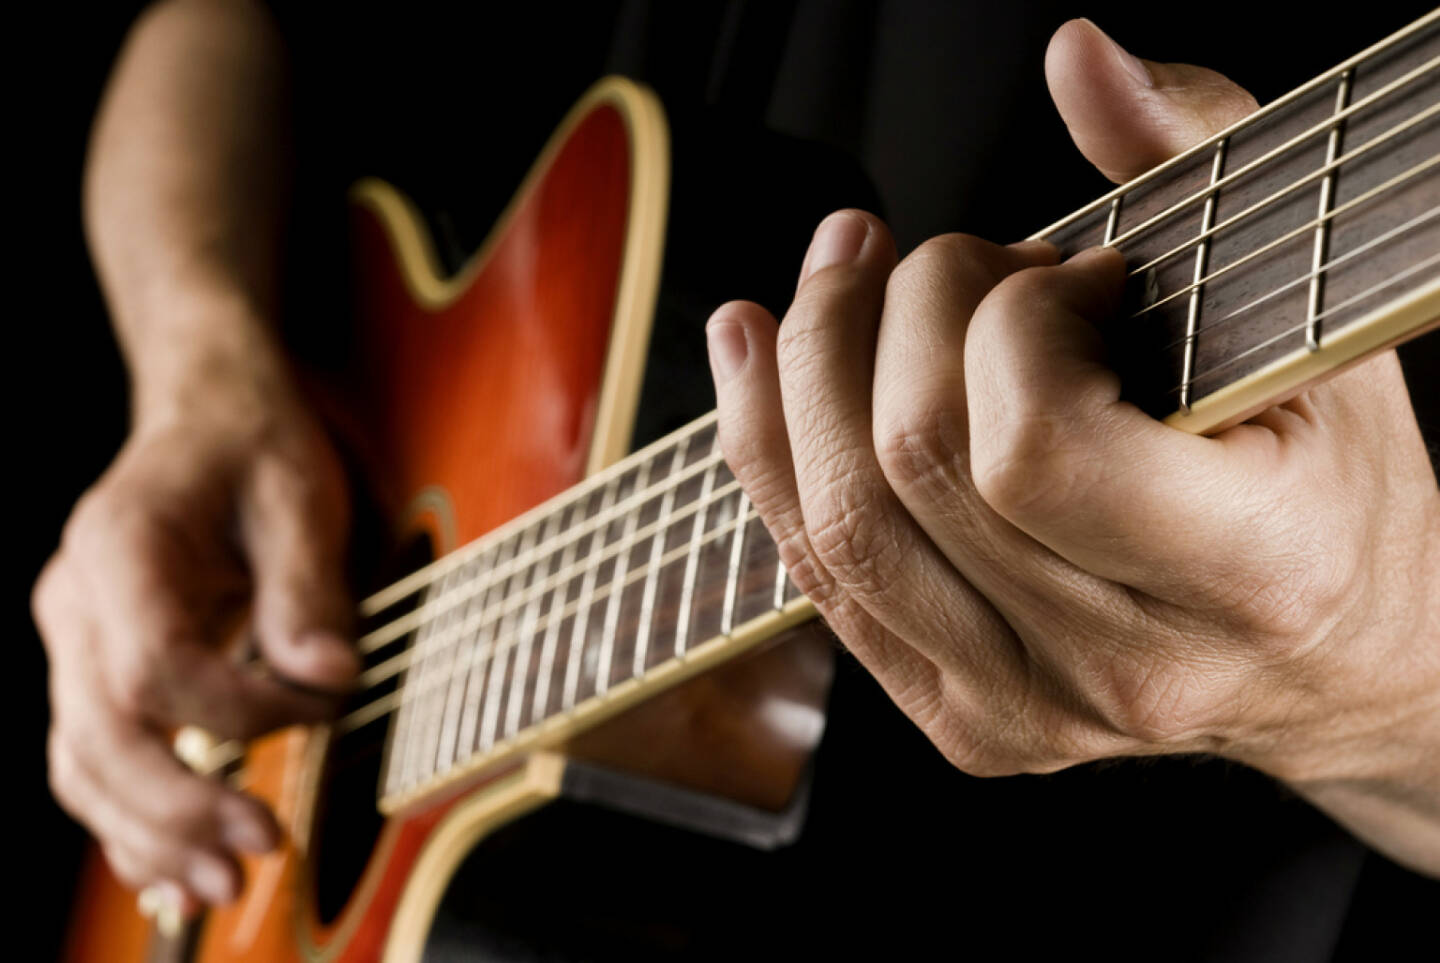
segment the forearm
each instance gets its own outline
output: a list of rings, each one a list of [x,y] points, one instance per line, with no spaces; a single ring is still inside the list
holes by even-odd
[[[137,22],[115,67],[93,131],[84,185],[85,224],[92,255],[132,377],[137,416],[180,403],[186,384],[238,366],[266,369],[278,357],[270,324],[276,312],[282,215],[286,178],[284,139],[285,74],[281,42],[267,13],[256,4],[218,0],[175,0],[154,6]]]

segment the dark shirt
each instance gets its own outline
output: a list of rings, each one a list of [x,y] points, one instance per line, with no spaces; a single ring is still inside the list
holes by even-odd
[[[1252,5],[1228,3],[1185,14],[1152,4],[846,2],[506,4],[469,7],[414,1],[321,15],[308,3],[279,8],[295,67],[301,205],[295,250],[343,252],[343,244],[308,242],[337,226],[342,185],[374,173],[408,190],[428,213],[454,264],[475,248],[559,117],[589,84],[609,71],[639,77],[659,91],[677,136],[675,192],[663,299],[637,441],[643,442],[712,407],[700,328],[712,307],[735,296],[760,300],[781,314],[812,227],[826,210],[856,204],[881,209],[904,251],[932,234],[958,229],[1006,241],[1022,237],[1108,189],[1072,147],[1046,96],[1041,63],[1046,39],[1067,16],[1089,15],[1140,55],[1220,68],[1267,101],[1425,12],[1423,4],[1371,3],[1341,30],[1315,19],[1258,21]],[[1421,903],[1436,906],[1431,885],[1377,857],[1284,788],[1238,764],[1190,758],[1101,763],[1047,776],[978,780],[952,768],[843,651],[824,741],[814,765],[809,821],[795,844],[769,853],[565,801],[515,823],[476,850],[446,902],[430,957],[458,960],[477,945],[510,959],[767,958],[800,954],[893,959],[939,956],[1089,952],[1124,958],[1309,961],[1370,958],[1419,936]],[[292,301],[297,340],[315,331],[308,298],[326,297],[311,265]],[[1434,397],[1416,397],[1433,426]]]

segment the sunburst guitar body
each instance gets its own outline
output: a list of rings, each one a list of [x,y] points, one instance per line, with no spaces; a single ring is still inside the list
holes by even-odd
[[[344,384],[326,396],[337,435],[353,453],[390,524],[402,538],[424,535],[438,556],[486,535],[614,463],[627,453],[660,275],[669,175],[668,133],[659,103],[648,90],[612,77],[593,87],[561,123],[482,249],[456,274],[444,277],[420,216],[400,192],[379,181],[361,182],[353,193],[359,355]],[[335,727],[287,729],[251,744],[226,765],[224,777],[272,806],[287,836],[278,852],[242,861],[247,883],[238,902],[184,922],[138,909],[136,895],[120,886],[93,852],[81,879],[66,958],[77,963],[140,961],[419,961],[436,907],[456,867],[488,832],[563,794],[567,771],[577,760],[693,793],[722,796],[759,811],[781,811],[789,804],[816,738],[776,731],[762,708],[779,688],[790,703],[820,709],[830,678],[826,645],[806,636],[722,665],[697,650],[696,667],[547,728],[543,736],[515,744],[378,814],[375,784],[337,791],[331,772],[343,736]],[[375,831],[352,839],[327,838],[323,829],[346,808],[375,817]],[[350,862],[321,904],[327,858]],[[389,713],[360,725],[383,739]],[[368,659],[372,669],[392,651]]]

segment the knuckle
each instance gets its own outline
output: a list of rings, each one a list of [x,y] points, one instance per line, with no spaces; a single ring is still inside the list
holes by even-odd
[[[102,854],[113,873],[123,884],[132,889],[140,889],[152,881],[154,875],[148,866],[126,848],[112,843],[103,843],[101,847]]]
[[[66,811],[79,818],[81,807],[80,787],[82,781],[79,762],[67,739],[56,729],[52,729],[47,744],[48,770],[49,782],[53,795]]]
[[[1209,690],[1216,688],[1213,675],[1202,675],[1177,662],[1166,662],[1142,656],[1117,656],[1105,661],[1089,689],[1089,701],[1104,726],[1114,734],[1151,746],[1169,745],[1189,739],[1202,729],[1218,694]]]
[[[921,398],[895,412],[885,414],[883,421],[877,420],[875,438],[877,458],[886,477],[897,487],[925,490],[941,486],[942,490],[954,492],[956,479],[968,462],[968,427],[961,411],[949,400]]]
[[[1020,414],[990,432],[973,447],[970,469],[975,488],[985,502],[1002,515],[1012,519],[1046,517],[1064,511],[1102,470],[1075,436],[1069,423],[1054,415]]]
[[[883,519],[888,509],[884,499],[863,488],[836,486],[828,493],[812,496],[805,511],[810,544],[818,560],[841,586],[869,594],[885,594],[894,575],[900,569],[896,543]]]
[[[920,244],[897,265],[890,278],[890,288],[894,293],[913,294],[924,292],[963,271],[972,271],[977,267],[988,269],[996,247],[992,244],[972,235],[952,233],[930,238]]]

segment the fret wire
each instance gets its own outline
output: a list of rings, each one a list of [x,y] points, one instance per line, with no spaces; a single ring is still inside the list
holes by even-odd
[[[1326,221],[1316,228],[1312,257],[1312,271],[1307,302],[1307,322],[1305,336],[1307,349],[1313,352],[1319,349],[1319,327],[1317,319],[1322,307],[1322,291],[1324,279],[1320,269],[1326,259],[1330,222]],[[1320,183],[1319,216],[1325,215],[1332,205],[1335,186],[1335,172],[1331,171]],[[1326,164],[1333,163],[1340,151],[1344,125],[1343,120],[1331,128],[1326,149]],[[1347,71],[1341,75],[1337,88],[1335,113],[1342,111],[1347,104],[1352,76],[1352,71]]]
[[[505,727],[506,736],[513,735],[518,726],[525,693],[525,684],[529,676],[529,668],[537,620],[544,593],[535,593],[526,608],[517,637],[524,640],[517,654],[508,703]],[[550,516],[540,537],[542,541],[549,538],[561,521],[563,513]],[[534,564],[540,567],[539,573],[532,568],[531,586],[545,577],[545,570],[552,557],[544,556]]]
[[[579,562],[573,561],[574,551],[577,543],[571,543],[566,550],[572,561],[563,564],[543,582],[526,590],[520,597],[498,600],[499,612],[487,607],[466,621],[449,630],[456,637],[462,632],[471,630],[483,621],[502,617],[506,612],[524,605],[534,593],[542,593],[552,586],[563,587],[585,574],[586,570],[593,570],[614,554],[616,546],[605,547],[598,555],[591,555]],[[404,669],[410,657],[409,651],[402,651],[366,671],[360,679],[360,688],[370,687]],[[738,488],[738,482],[732,481],[712,492],[706,501],[697,500],[674,514],[671,521],[680,521]],[[656,524],[652,523],[636,533],[639,538],[646,537],[655,530]],[[447,636],[443,641],[447,643],[454,640]]]
[[[1273,289],[1201,328],[1200,333],[1213,330],[1242,315],[1268,301],[1311,280],[1318,273],[1327,273],[1350,260],[1383,245],[1440,216],[1440,206],[1429,210],[1395,227],[1336,258]],[[1182,343],[1182,339],[1177,339],[1162,347],[1161,351],[1171,350]]]
[[[615,636],[617,629],[629,556],[635,542],[635,530],[640,514],[638,507],[633,513],[627,514],[620,541],[621,548],[615,555],[611,581],[612,587],[606,607],[595,684],[596,694],[602,694],[608,690]],[[647,461],[641,464],[638,470],[636,488],[644,488],[648,482],[649,469],[652,463]]]
[[[411,687],[405,683],[418,682],[425,663],[424,657],[428,640],[434,633],[434,626],[428,625],[424,629],[417,632],[411,646],[413,667],[407,666],[408,671],[404,679],[400,681],[395,692],[401,703],[396,732],[391,737],[391,769],[387,775],[400,789],[411,785],[410,772],[415,756],[412,745],[414,736],[414,715],[417,710],[414,700],[410,697]],[[367,691],[374,684],[366,684],[363,674],[360,681],[361,691]],[[412,691],[419,692],[418,684]]]
[[[1304,131],[1268,152],[1252,160],[1225,177],[1222,181],[1187,197],[1113,239],[1112,245],[1123,244],[1176,216],[1203,200],[1214,189],[1228,187],[1231,183],[1269,163],[1291,149],[1328,130],[1333,123],[1341,121],[1370,106],[1423,76],[1440,65],[1440,57],[1436,57],[1415,68],[1351,105],[1343,111]]]
[[[360,608],[362,615],[375,614],[416,591],[422,585],[433,583],[442,572],[459,565],[479,552],[484,543],[502,531],[498,531],[434,562],[362,601]],[[1416,79],[1440,63],[1439,57],[1415,68],[1346,108],[1343,112],[1300,134],[1227,176],[1226,183],[1238,178],[1358,111],[1375,103]],[[609,474],[608,470],[590,478],[574,492],[567,492],[502,527],[505,531],[516,525],[532,523],[557,507],[554,503],[592,491]],[[1144,231],[1173,216],[1208,194],[1208,188],[1204,192],[1188,197],[1125,233],[1111,238],[1112,246],[1122,244]],[[678,435],[697,432],[714,422],[713,412],[653,445],[647,451],[674,441]],[[1110,204],[1163,171],[1158,169],[1124,186],[1102,202]],[[1034,236],[1041,237],[1060,229],[1094,209],[1093,205]],[[1242,129],[1267,116],[1264,110],[1231,128],[1235,130]],[[628,459],[611,468],[631,465]]]
[[[1408,181],[1423,174],[1440,163],[1440,158],[1431,158],[1399,174],[1332,209],[1323,215],[1298,226],[1208,274],[1201,283],[1210,283],[1230,272],[1245,265],[1323,224],[1349,213],[1370,202]],[[1126,319],[1133,321],[1186,294],[1195,287],[1192,283],[1133,313]]]
[[[659,512],[657,529],[652,541],[649,565],[642,596],[640,622],[632,665],[632,676],[638,677],[644,673],[649,637],[652,626],[659,571],[658,560],[662,556],[670,525],[676,489],[672,487],[666,490]],[[672,476],[683,467],[690,440],[688,436],[676,449],[669,472]]]
[[[1326,266],[1326,269],[1332,268],[1337,264],[1354,256],[1362,253],[1366,250],[1420,223],[1435,218],[1437,211],[1432,211],[1413,220],[1408,224],[1399,226],[1386,234],[1373,239],[1363,248],[1350,252],[1336,259]],[[695,548],[693,541],[691,545],[682,547],[664,557],[660,563],[660,568],[683,555],[688,555],[694,552]],[[736,483],[732,482],[719,490],[713,491],[710,500],[713,502],[725,497],[734,490]],[[654,566],[646,565],[643,570],[638,570],[627,576],[627,584],[642,573],[648,578],[649,572]],[[1432,259],[1407,271],[1406,277],[1429,265],[1434,259]],[[713,529],[704,541],[708,541],[719,534],[723,530],[728,531],[730,526],[726,525],[723,529]],[[561,613],[559,618],[555,618],[552,610],[553,625],[557,625],[567,612]],[[1356,297],[1362,297],[1367,296],[1383,285],[1379,285]],[[1290,286],[1299,283],[1303,283],[1309,276],[1290,282]],[[1347,306],[1356,299],[1350,299],[1343,305],[1337,306],[1337,308]],[[754,513],[750,514],[751,519],[757,517]],[[1206,326],[1206,330],[1215,325],[1214,324]],[[1208,372],[1201,372],[1201,377]],[[777,584],[781,580],[777,576]],[[563,593],[556,596],[563,597]],[[1291,334],[1296,329],[1292,329]]]
[[[500,705],[500,695],[503,691],[506,672],[510,665],[509,654],[514,645],[503,647],[489,657],[489,680],[485,690],[484,711],[480,726],[480,742],[483,749],[493,743]],[[510,578],[502,592],[502,598],[524,592],[526,569],[519,569]],[[503,640],[509,637],[509,631],[519,610],[518,606],[511,608],[503,617],[494,631],[492,638]],[[472,747],[476,744],[471,729],[466,729],[465,745]],[[528,540],[533,542],[537,532],[533,527],[526,530]]]
[[[424,778],[420,770],[422,755],[421,749],[424,731],[425,708],[417,703],[411,706],[405,750],[407,762],[404,782],[406,786],[414,785]],[[444,626],[443,620],[433,626],[427,638],[416,680],[422,686],[435,677],[438,667],[438,652],[434,650],[434,640]],[[454,572],[446,578],[452,582],[457,576]],[[409,689],[410,685],[403,685],[402,689]],[[441,591],[446,586],[442,582]]]
[[[1436,254],[1328,308],[1319,314],[1316,320],[1322,320],[1390,286],[1408,278],[1426,269],[1440,264],[1440,254]],[[1258,351],[1270,346],[1286,337],[1304,331],[1306,322],[1285,330],[1266,340],[1201,372],[1196,378],[1203,377],[1227,367]],[[1168,394],[1172,394],[1178,391],[1178,386],[1169,389]]]
[[[1194,373],[1196,339],[1203,294],[1202,280],[1206,274],[1210,240],[1206,239],[1197,246],[1193,277],[1194,283],[1187,311],[1182,383],[1179,402],[1181,410],[1188,413],[1190,409],[1190,389]],[[1223,139],[1217,143],[1212,165],[1210,184],[1215,185],[1222,176],[1228,141]],[[1212,227],[1217,205],[1217,194],[1213,193],[1205,199],[1200,228],[1202,236]]]
[[[473,560],[495,544],[527,526],[540,523],[551,514],[563,512],[596,492],[617,475],[622,474],[640,460],[658,456],[685,437],[693,435],[715,424],[718,413],[711,411],[620,461],[587,477],[580,482],[489,532],[450,552],[365,598],[358,605],[359,614],[364,618],[376,615],[437,581],[445,574]],[[540,546],[543,551],[549,551],[551,546]]]
[[[446,716],[450,715],[449,703],[456,702],[459,711],[455,713],[455,724],[447,727],[442,736],[439,754],[441,758],[448,756],[453,764],[462,732],[473,732],[477,710],[476,701],[469,693],[479,684],[476,673],[483,679],[492,627],[482,622],[472,630],[468,626],[468,613],[473,604],[473,599],[465,603],[465,614],[453,627],[456,671],[452,675],[447,701]],[[493,564],[500,566],[515,549],[514,544],[508,540],[499,546]],[[494,590],[493,585],[480,599],[480,611],[483,612]]]
[[[1116,236],[1122,204],[1122,195],[1113,198],[1110,205],[1103,237],[1102,246],[1110,246]]]
[[[1208,141],[1203,141],[1173,157],[1032,235],[1030,239],[1041,239],[1056,233],[1089,216],[1117,197],[1123,197],[1171,172],[1176,168],[1206,150],[1222,137],[1230,137],[1271,117],[1300,100],[1304,96],[1327,84],[1341,73],[1363,64],[1427,29],[1440,17],[1439,8],[1349,58],[1335,67],[1275,100],[1216,134]]]
[[[733,617],[738,587],[739,574],[744,533],[748,522],[749,499],[742,489],[739,499],[727,572],[727,578],[721,623],[721,634],[729,636],[733,627]]]
[[[586,567],[583,574],[571,639],[562,695],[562,707],[568,712],[575,705],[578,688],[582,652],[585,647],[589,615],[599,568],[598,564]],[[602,514],[609,508],[617,490],[621,476],[617,475],[610,485],[605,488],[600,509]],[[592,533],[590,544],[591,552],[595,550],[597,539],[602,552],[604,548],[604,537],[605,527],[601,527]]]
[[[776,575],[774,589],[773,607],[777,610],[784,608],[787,577],[787,570],[785,564],[779,558],[777,550]]]
[[[700,544],[698,538],[704,527],[708,502],[718,468],[715,458],[721,451],[718,432],[712,443],[710,466],[704,477],[692,531],[690,549],[687,555],[686,567],[682,583],[682,593],[677,619],[674,652],[677,657],[685,652],[699,556]]]
[[[433,700],[429,705],[419,707],[416,725],[419,743],[416,753],[416,771],[418,779],[423,780],[432,777],[435,771],[436,751],[440,732],[437,711],[443,711],[443,703],[437,705]],[[447,683],[454,676],[454,646],[442,646],[432,640],[431,667],[427,672],[441,683]],[[460,615],[451,612],[437,626],[436,639],[443,635]]]
[[[398,689],[342,717],[333,724],[336,732],[345,733],[375,720],[395,710],[402,697]],[[667,554],[660,562],[662,567],[680,560],[689,550],[689,546],[683,546]],[[722,527],[709,530],[702,540],[702,546],[730,532],[729,523]],[[646,574],[642,569],[635,569],[627,577],[627,582],[637,580]],[[542,721],[543,712],[536,712],[537,720],[520,731],[527,731]],[[747,522],[758,519],[760,514],[752,509],[747,516]],[[427,693],[423,690],[416,692],[412,698],[421,698]],[[674,658],[683,658],[682,653]]]
[[[446,608],[442,603],[457,605],[484,591],[495,581],[509,574],[508,568],[519,568],[543,554],[552,554],[567,544],[576,543],[599,527],[642,505],[669,488],[682,484],[715,462],[723,460],[718,454],[685,468],[681,474],[636,495],[629,496],[622,502],[582,523],[554,540],[554,544],[536,546],[526,558],[513,560],[505,566],[486,570],[483,578],[460,582],[452,589],[411,612],[364,634],[356,641],[359,652],[369,654],[402,637],[422,621],[437,615]],[[453,594],[461,598],[450,599]]]
[[[537,673],[537,684],[531,711],[532,719],[542,718],[548,705],[549,687],[553,672],[559,632],[561,627],[569,582],[564,582],[552,590],[550,617],[542,647],[541,661]],[[575,542],[570,542],[563,551],[559,565],[562,570],[572,565],[577,549]],[[574,503],[568,511],[572,513],[579,512],[583,501]],[[537,596],[543,598],[544,589]]]
[[[472,745],[478,721],[479,707],[478,695],[490,666],[490,648],[495,626],[481,622],[472,630],[465,628],[465,619],[461,623],[454,628],[456,642],[461,645],[468,637],[469,645],[464,658],[458,661],[464,666],[464,671],[456,674],[460,676],[458,688],[461,710],[458,725],[447,748],[452,762],[457,758],[456,754],[460,747],[467,749]],[[508,539],[502,546],[495,560],[495,565],[501,565],[521,549]],[[492,595],[498,591],[503,598],[504,590],[503,583],[490,587],[480,599],[480,614],[485,611]],[[527,529],[524,535],[533,539],[533,530]],[[467,613],[472,603],[467,601]]]
[[[1371,150],[1384,145],[1426,122],[1440,113],[1440,103],[1420,111],[1357,148],[1326,163],[1215,225],[1210,229],[1131,270],[1128,276],[1133,278],[1153,269],[1216,235],[1233,229],[1238,223],[1269,209],[1283,198],[1327,176],[1338,172],[1345,166],[1364,156]],[[1147,307],[1154,309],[1172,298],[1168,298]]]

